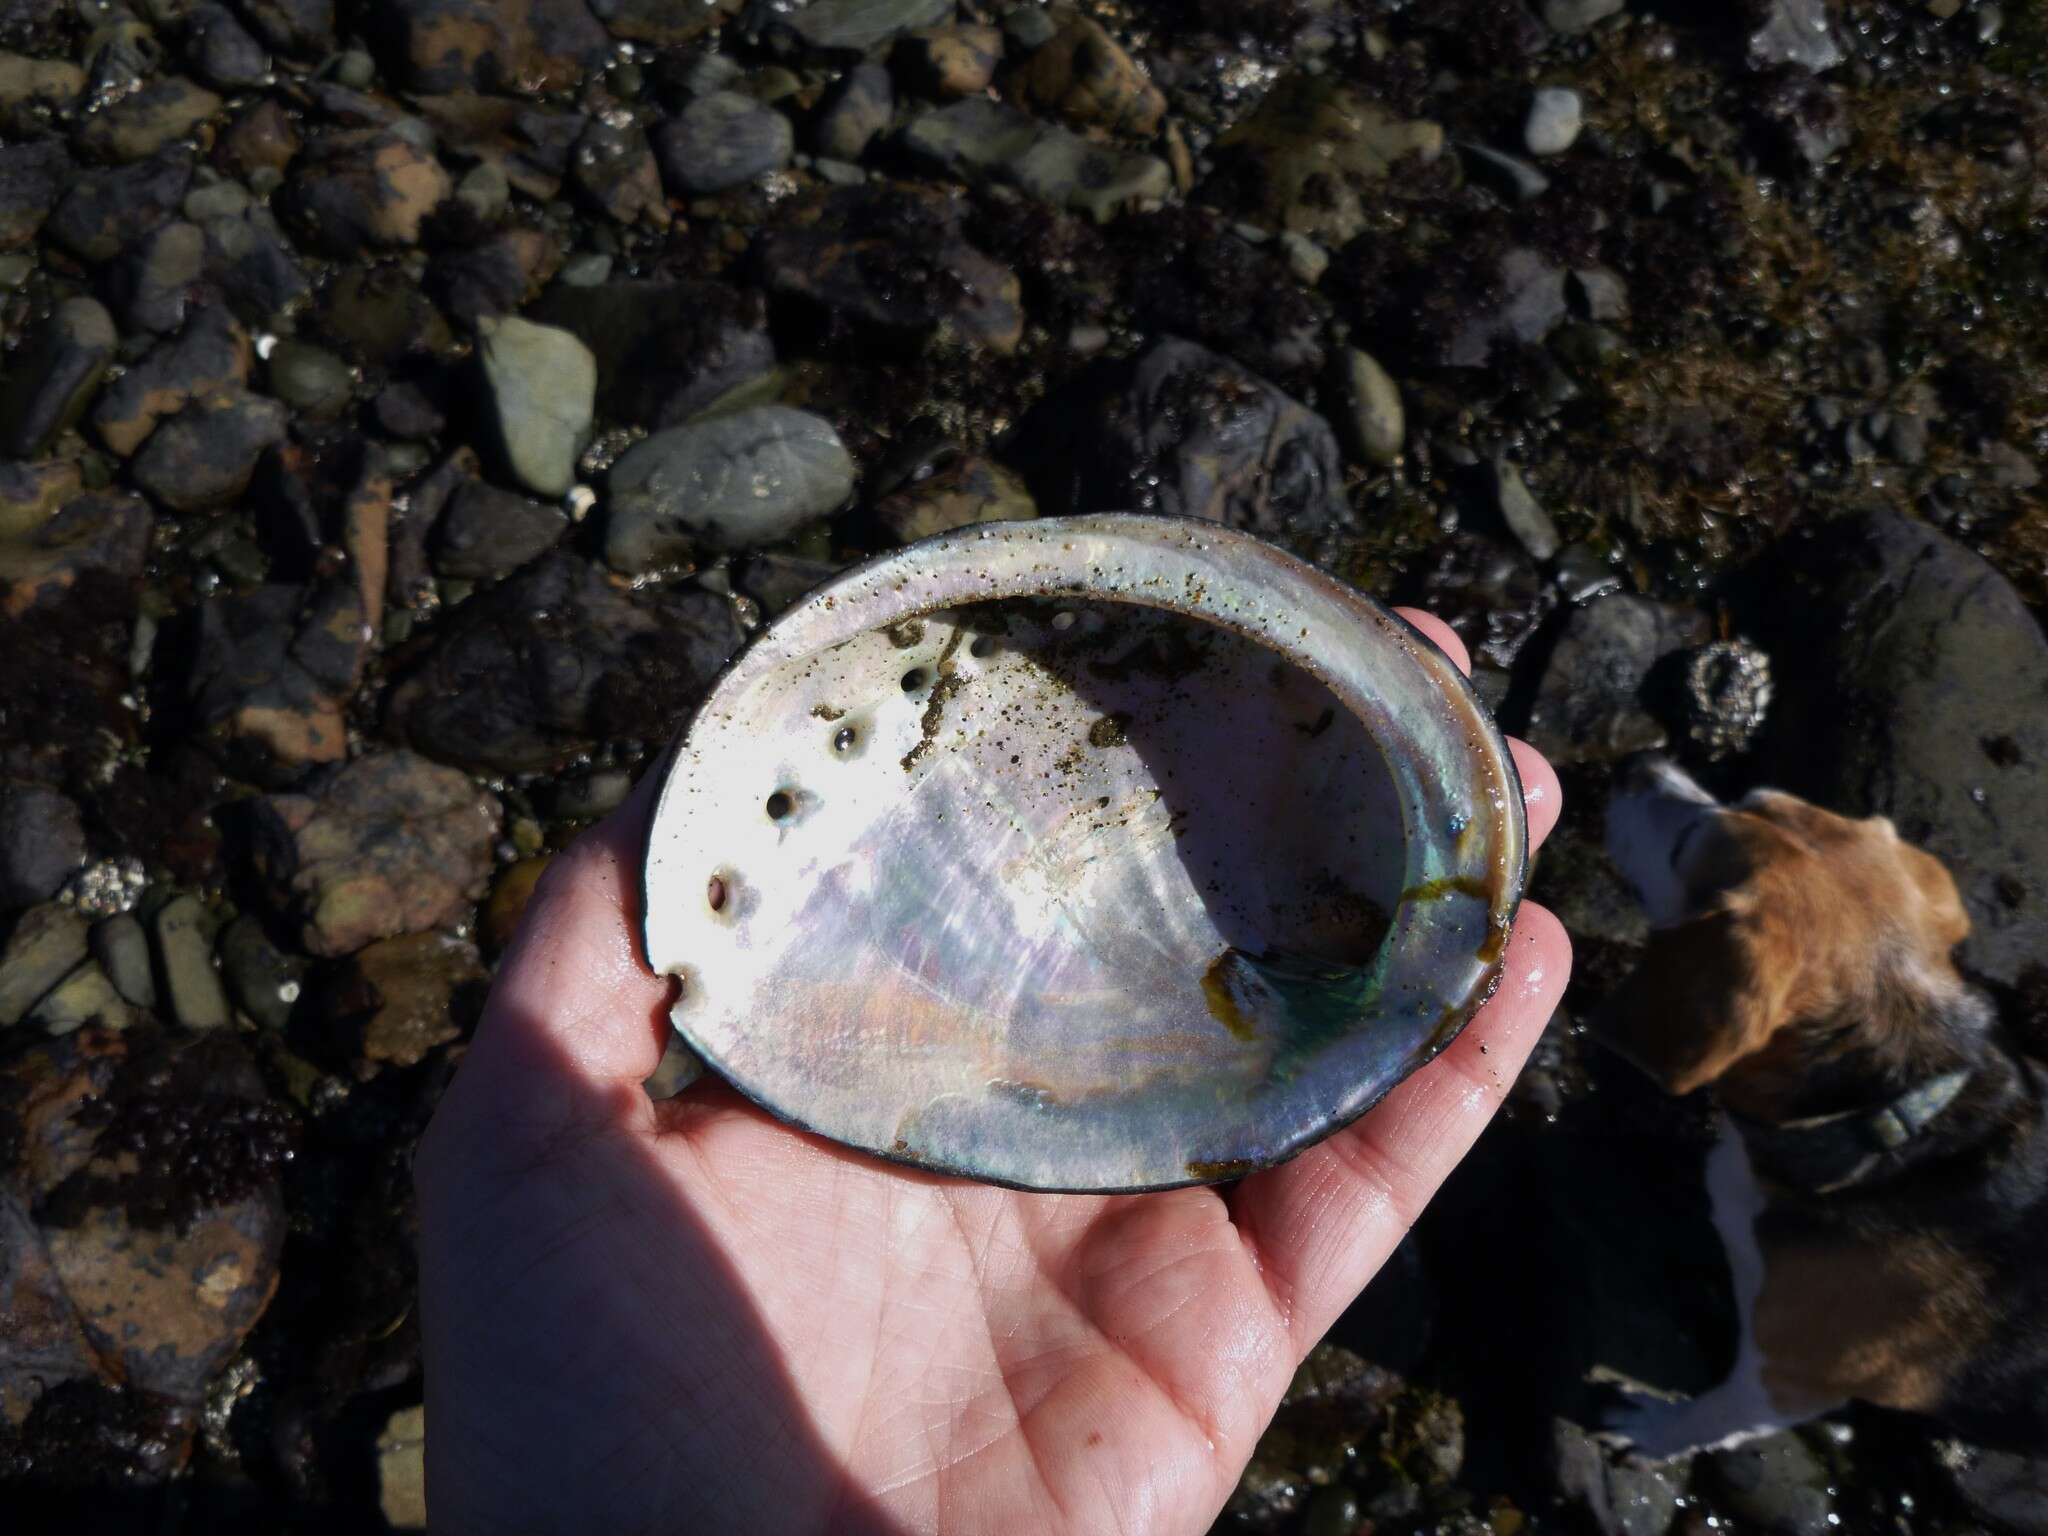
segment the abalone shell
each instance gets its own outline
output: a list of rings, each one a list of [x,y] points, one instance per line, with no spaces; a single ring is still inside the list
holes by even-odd
[[[720,1075],[777,1116],[851,1146],[934,1170],[1030,1189],[1130,1190],[1226,1179],[1282,1160],[1356,1117],[1448,1043],[1493,987],[1524,880],[1524,805],[1508,748],[1456,667],[1407,623],[1348,586],[1252,536],[1193,520],[1110,513],[963,529],[871,561],[819,588],[761,632],[708,695],[674,749],[652,822],[645,869],[645,942],[650,965],[680,978],[674,1026]]]

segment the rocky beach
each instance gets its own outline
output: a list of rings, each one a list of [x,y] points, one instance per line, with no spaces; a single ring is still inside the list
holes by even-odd
[[[1603,1380],[1694,1393],[1720,1377],[1735,1345],[1729,1280],[1705,1212],[1706,1101],[1670,1101],[1583,1033],[1644,944],[1645,920],[1600,846],[1616,762],[1661,747],[1719,793],[1776,784],[1850,815],[1886,814],[1954,871],[1974,926],[1961,960],[2018,1035],[2048,1036],[2048,11],[2026,0],[0,0],[0,1510],[10,1529],[196,1532],[421,1530],[423,1422],[411,1157],[547,861],[622,801],[744,639],[822,579],[874,553],[977,522],[1147,509],[1251,530],[1380,598],[1435,610],[1468,642],[1485,704],[1560,767],[1567,809],[1530,882],[1573,935],[1576,978],[1500,1120],[1300,1375],[1217,1529],[1275,1536],[1675,1536],[2048,1531],[2048,1462],[1875,1408],[1661,1465],[1596,1438]]]

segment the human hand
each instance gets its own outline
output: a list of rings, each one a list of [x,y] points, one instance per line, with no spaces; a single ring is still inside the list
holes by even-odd
[[[428,1502],[436,1531],[555,1530],[1204,1532],[1224,1504],[1301,1359],[1375,1272],[1492,1116],[1564,989],[1570,948],[1553,915],[1523,903],[1496,994],[1450,1047],[1360,1120],[1285,1164],[1230,1186],[1110,1197],[1018,1193],[887,1165],[787,1127],[713,1081],[657,1104],[641,1088],[665,1049],[670,982],[645,970],[634,934],[649,784],[551,866],[505,959],[475,1039],[420,1148],[421,1280],[428,1405]],[[1548,763],[1516,741],[1534,848],[1556,824],[1560,789]],[[1437,619],[1406,615],[1469,671],[1462,643]]]

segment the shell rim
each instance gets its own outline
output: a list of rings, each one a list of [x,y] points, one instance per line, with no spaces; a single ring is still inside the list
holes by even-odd
[[[1224,1177],[1195,1177],[1125,1186],[1028,1184],[940,1162],[844,1142],[737,1083],[666,1005],[670,1028],[719,1082],[778,1122],[843,1152],[936,1178],[956,1179],[1026,1194],[1120,1196],[1199,1187],[1219,1188],[1286,1164],[1363,1119],[1399,1087],[1445,1052],[1497,991],[1505,973],[1513,926],[1525,896],[1530,855],[1524,785],[1508,740],[1466,675],[1427,634],[1388,605],[1273,543],[1227,525],[1127,511],[1060,516],[976,527],[972,535],[1008,540],[1024,529],[1034,534],[1119,524],[1185,525],[1205,538],[1251,546],[1273,560],[1290,576],[1332,583],[1444,660],[1452,686],[1501,762],[1508,794],[1502,829],[1514,846],[1499,905],[1509,938],[1464,999],[1446,1010],[1455,1016],[1414,1051],[1399,1075],[1350,1113],[1330,1120],[1266,1158],[1249,1160]],[[633,926],[641,963],[656,977],[676,974],[655,968],[647,935],[649,854],[673,770],[704,709],[788,617],[928,548],[961,542],[970,530],[954,528],[853,564],[805,592],[746,641],[720,670],[669,743],[657,767],[661,782],[650,809],[635,881],[641,909]],[[1159,608],[1236,633],[1272,650],[1259,635],[1231,626],[1208,613],[1188,613],[1167,603],[1146,603],[1122,593],[1087,593],[1078,595]],[[873,628],[962,606],[957,598],[912,602],[878,616]],[[1075,596],[1070,586],[1058,595]]]

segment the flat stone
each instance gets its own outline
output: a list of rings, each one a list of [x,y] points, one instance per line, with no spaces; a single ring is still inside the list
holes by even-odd
[[[1554,31],[1567,34],[1585,31],[1626,8],[1627,0],[1544,0],[1541,10],[1544,21]]]
[[[88,960],[70,973],[43,997],[29,1015],[28,1023],[53,1036],[67,1034],[92,1024],[115,1030],[127,1029],[138,1017],[135,1008],[122,998],[98,963]]]
[[[454,491],[429,537],[435,570],[443,576],[484,582],[500,578],[554,547],[569,527],[568,516],[557,506],[536,502],[478,480],[467,480]]]
[[[168,1010],[184,1028],[199,1031],[223,1028],[230,1020],[228,1001],[213,962],[214,923],[203,904],[188,894],[173,898],[156,915],[152,924],[159,971],[163,979]]]
[[[264,796],[252,805],[253,854],[257,871],[291,910],[307,952],[325,957],[350,953],[378,939],[440,927],[458,915],[484,889],[503,813],[494,797],[477,791],[465,775],[402,750],[370,753],[318,779],[305,793]]]
[[[1146,139],[1156,133],[1166,110],[1166,97],[1097,21],[1076,17],[1032,53],[1017,77],[1017,87],[1026,104],[1052,114],[1079,128],[1098,128]]]
[[[42,784],[0,781],[0,913],[24,908],[53,897],[87,860],[88,847],[78,807],[62,792]]]
[[[876,523],[899,543],[910,543],[955,528],[1002,521],[1025,520],[1037,516],[1037,508],[1022,479],[992,460],[960,453],[929,474],[883,497],[875,506]]]
[[[576,460],[590,432],[597,384],[596,362],[589,349],[570,332],[514,317],[480,322],[478,354],[491,408],[497,444],[509,473],[530,490],[544,497],[561,497],[575,482]]]
[[[1345,420],[1354,449],[1369,462],[1384,466],[1394,464],[1403,454],[1406,439],[1404,406],[1397,383],[1372,356],[1353,347],[1344,354],[1341,380],[1346,408]]]
[[[285,438],[288,412],[282,403],[229,384],[193,398],[182,410],[159,426],[132,462],[133,479],[158,502],[176,512],[202,511],[235,499],[247,489],[261,454]]]
[[[611,470],[607,495],[606,558],[615,570],[637,574],[687,556],[692,549],[735,549],[776,542],[842,505],[853,490],[857,471],[833,427],[820,417],[774,404],[717,416],[655,434],[630,449]]]
[[[789,18],[789,27],[804,44],[821,51],[865,53],[902,32],[939,25],[952,17],[955,0],[816,0]]]
[[[0,950],[0,1027],[18,1024],[46,993],[87,958],[87,923],[75,910],[50,902],[30,909],[18,919]]]
[[[1562,154],[1576,142],[1583,123],[1583,102],[1578,92],[1565,88],[1547,87],[1535,91],[1524,127],[1524,145],[1530,154],[1541,157]]]
[[[140,921],[130,913],[117,913],[95,924],[90,933],[90,945],[93,955],[117,992],[128,1002],[137,1008],[148,1010],[156,1008],[157,994],[148,939]]]
[[[794,130],[789,118],[774,108],[738,92],[721,91],[696,99],[649,135],[665,186],[679,196],[706,195],[723,191],[788,165],[794,150]]]
[[[91,298],[75,297],[62,301],[9,358],[4,387],[0,387],[0,455],[24,459],[40,458],[60,433],[74,423],[83,413],[113,357],[118,338],[113,320],[104,306]]]
[[[967,180],[1013,186],[1044,201],[1084,213],[1104,223],[1139,203],[1163,201],[1173,190],[1172,174],[1165,162],[1149,155],[1135,155],[1091,142],[1063,128],[1042,123],[1015,109],[985,98],[971,98],[917,117],[901,134],[902,148],[914,159],[938,171]]]
[[[338,1050],[347,1052],[360,1076],[371,1076],[380,1066],[416,1066],[438,1047],[462,1037],[462,1016],[480,1002],[486,975],[476,946],[441,933],[427,931],[373,942],[349,958],[336,979],[321,988],[319,1005]]]
[[[811,142],[819,155],[849,162],[858,162],[874,139],[889,127],[894,111],[894,91],[888,70],[877,63],[863,62],[846,71],[825,95],[813,123]]]

